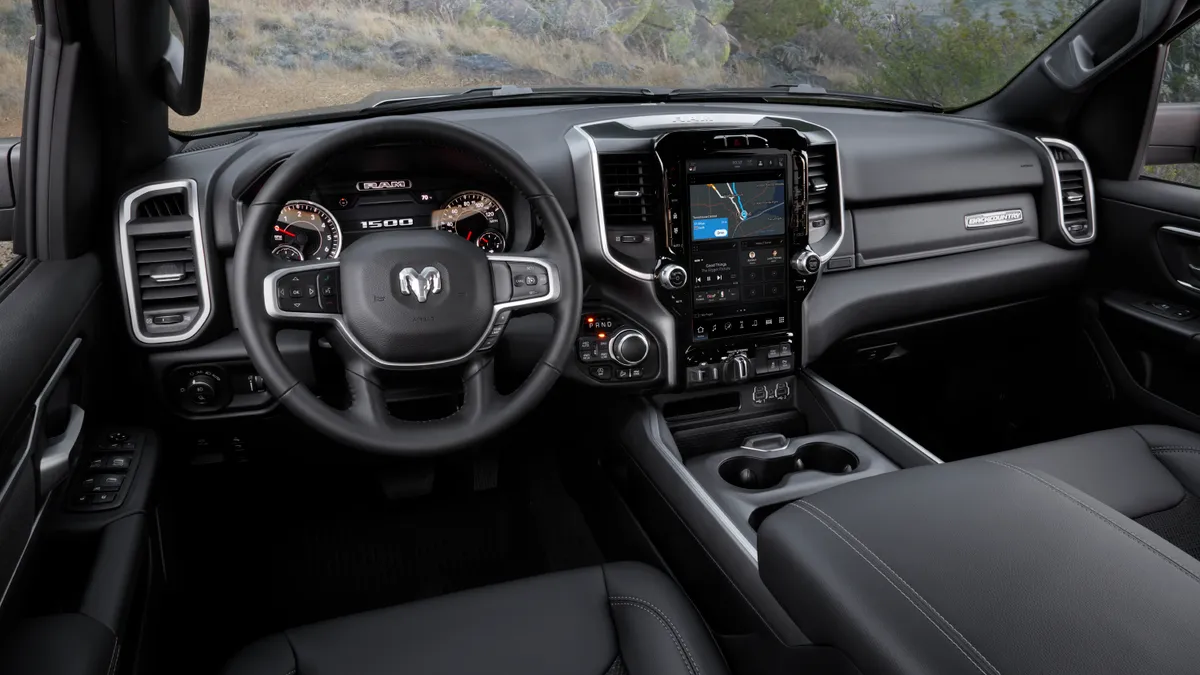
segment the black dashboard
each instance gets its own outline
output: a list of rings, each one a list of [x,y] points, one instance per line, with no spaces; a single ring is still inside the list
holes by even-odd
[[[865,330],[1043,294],[1080,278],[1096,231],[1090,173],[1082,153],[1069,144],[948,115],[777,105],[675,105],[663,106],[589,106],[478,110],[440,113],[438,117],[488,134],[514,148],[550,186],[576,232],[586,287],[576,363],[565,375],[592,386],[658,391],[760,380],[768,393],[773,379],[807,366],[838,341]],[[233,133],[185,142],[166,163],[136,180],[117,207],[116,242],[123,273],[125,307],[133,341],[148,349],[156,378],[167,398],[187,397],[186,374],[203,371],[233,382],[218,411],[180,401],[184,415],[248,413],[270,405],[249,368],[239,363],[224,279],[246,205],[280,162],[337,124]],[[335,257],[365,234],[383,229],[434,228],[453,232],[492,253],[517,253],[535,248],[542,234],[526,203],[506,181],[474,157],[432,146],[389,146],[368,149],[334,161],[294,194],[267,241],[253,242],[287,262]],[[535,352],[547,325],[532,321],[508,328],[509,353]]]

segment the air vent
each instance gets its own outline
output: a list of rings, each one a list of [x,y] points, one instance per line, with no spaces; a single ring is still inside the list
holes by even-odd
[[[808,202],[810,212],[817,210],[828,211],[835,194],[837,177],[835,151],[834,146],[812,146],[808,152]]]
[[[605,226],[624,226],[659,225],[662,221],[660,209],[661,173],[658,162],[653,154],[608,154],[600,156],[600,178]]]
[[[1090,169],[1080,150],[1068,142],[1055,139],[1043,138],[1039,139],[1049,152],[1053,161],[1053,173],[1056,183],[1060,228],[1065,238],[1072,243],[1081,244],[1090,242],[1095,238],[1094,207]]]
[[[148,344],[183,341],[196,334],[210,314],[210,286],[197,208],[194,181],[187,180],[146,186],[127,195],[122,201],[119,238],[120,257],[132,332],[139,341]]]
[[[156,195],[145,199],[137,205],[137,218],[157,218],[180,217],[187,215],[186,197],[182,192]]]

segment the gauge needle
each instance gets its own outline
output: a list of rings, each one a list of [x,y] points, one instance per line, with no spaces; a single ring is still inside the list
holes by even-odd
[[[290,232],[285,229],[275,225],[274,230],[281,233],[294,238],[297,234]]]
[[[466,237],[466,241],[470,241],[472,237],[473,233],[473,231],[469,231],[467,236]]]

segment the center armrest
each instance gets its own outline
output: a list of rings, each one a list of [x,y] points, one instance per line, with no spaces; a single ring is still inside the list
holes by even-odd
[[[980,459],[895,472],[839,486],[792,503],[766,518],[757,533],[761,579],[813,642],[837,646],[866,674],[927,675],[975,673],[993,675],[1040,672],[1094,674],[1193,672],[1200,661],[1200,563],[1117,512],[1049,476],[996,461]]]

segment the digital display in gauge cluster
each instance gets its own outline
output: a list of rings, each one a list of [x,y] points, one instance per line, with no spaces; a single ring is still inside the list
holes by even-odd
[[[271,251],[278,258],[294,261],[336,258],[345,247],[350,246],[360,237],[375,232],[411,228],[437,228],[460,236],[490,253],[507,251],[510,234],[508,215],[496,191],[454,189],[433,184],[422,186],[419,181],[383,177],[367,180],[318,186],[312,200],[294,200],[286,204],[269,236]]]

